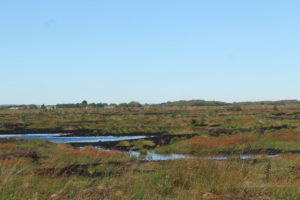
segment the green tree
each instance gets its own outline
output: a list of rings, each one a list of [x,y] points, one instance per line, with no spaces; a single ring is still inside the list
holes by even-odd
[[[47,109],[46,108],[46,107],[43,103],[41,106],[42,111],[43,110]]]
[[[86,100],[83,100],[81,103],[82,108],[83,107],[87,107],[88,104]]]

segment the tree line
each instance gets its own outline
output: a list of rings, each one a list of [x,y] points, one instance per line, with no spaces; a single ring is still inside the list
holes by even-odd
[[[68,103],[52,105],[51,106],[57,108],[122,108],[145,107],[160,107],[183,106],[233,106],[256,105],[270,105],[274,106],[287,105],[296,105],[300,104],[300,101],[296,100],[290,100],[270,101],[266,101],[244,102],[236,102],[230,103],[219,101],[194,100],[169,101],[167,102],[156,104],[142,104],[136,101],[132,101],[128,103],[122,103],[118,104],[110,103],[111,104],[105,103],[89,103],[85,100],[80,103]],[[50,106],[38,105],[31,104],[29,105],[0,105],[0,109],[45,109]]]
[[[89,103],[85,100],[80,103],[74,103],[62,104],[58,104],[57,103],[56,108],[99,108],[112,107],[110,108],[117,107],[121,108],[138,107],[142,107],[144,106],[140,103],[136,101],[132,101],[128,103],[113,104],[112,102],[111,104],[105,103]]]

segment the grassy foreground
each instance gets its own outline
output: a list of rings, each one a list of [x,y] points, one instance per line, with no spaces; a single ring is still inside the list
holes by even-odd
[[[221,161],[194,159],[159,162],[144,162],[131,158],[127,154],[116,151],[100,151],[88,146],[82,150],[74,149],[66,144],[54,144],[44,141],[23,141],[8,139],[2,139],[0,145],[0,199],[14,199],[18,200],[27,199],[85,199],[90,200],[95,199],[143,199],[147,200],[168,199],[293,199],[300,199],[300,155],[283,154],[275,158],[269,159],[260,157],[250,160]]]

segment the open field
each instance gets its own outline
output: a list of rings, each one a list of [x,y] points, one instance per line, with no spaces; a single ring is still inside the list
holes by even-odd
[[[156,141],[155,145],[151,145],[147,148],[155,148],[157,151],[169,153],[205,154],[210,153],[230,153],[234,152],[239,153],[276,152],[296,152],[300,151],[300,147],[299,143],[300,139],[300,106],[295,105],[293,106],[242,106],[241,110],[237,110],[233,107],[183,107],[139,108],[93,109],[60,109],[50,112],[44,112],[40,110],[34,110],[0,111],[0,133],[54,133],[61,132],[72,133],[83,136],[92,135],[159,135],[188,136],[183,138],[179,137],[175,137],[169,141]]]
[[[32,110],[0,111],[0,133],[45,133],[66,132],[80,135],[157,135],[152,139],[144,139],[119,142],[111,146],[112,151],[97,150],[91,146],[79,149],[67,144],[56,144],[41,140],[25,141],[16,138],[6,139],[0,139],[0,199],[135,199],[263,199],[300,199],[300,133],[300,106],[242,106],[240,110],[230,106],[223,107],[186,107],[91,109],[58,109],[51,112]],[[130,157],[128,153],[119,150],[129,150],[129,149],[158,152],[163,154],[176,153],[195,156],[195,159],[183,159],[158,162],[142,160]],[[213,156],[224,155],[234,158],[226,161],[197,158],[197,156]],[[237,159],[237,155],[257,154],[249,160]],[[264,154],[279,154],[274,157],[268,157]]]
[[[203,0],[152,0],[80,1],[68,0],[28,1],[24,0],[10,1],[0,0],[0,120],[0,200],[300,200],[300,55],[300,1],[248,0],[215,1]]]
[[[300,191],[300,155],[284,154],[270,160],[259,155],[256,159],[246,160],[221,161],[211,160],[193,159],[158,162],[144,162],[133,158],[129,158],[128,154],[116,151],[102,151],[96,150],[92,147],[86,147],[80,150],[65,144],[54,144],[44,141],[11,141],[2,139],[0,146],[1,150],[0,159],[0,199],[100,199],[180,199],[299,199]]]

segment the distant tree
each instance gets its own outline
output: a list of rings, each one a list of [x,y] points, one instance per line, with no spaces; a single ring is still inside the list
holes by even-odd
[[[102,108],[108,105],[107,103],[98,103],[94,105],[96,106],[94,107],[101,108]]]
[[[136,101],[132,101],[128,103],[121,103],[117,106],[119,107],[128,108],[138,107],[142,107],[142,103],[141,105],[140,103]]]
[[[42,111],[43,110],[47,109],[46,108],[46,107],[43,103],[41,106]]]
[[[87,107],[88,104],[86,100],[83,100],[81,103],[82,108],[83,107]]]
[[[130,101],[132,102],[128,103],[128,107],[142,107],[142,106],[139,102],[135,101]]]
[[[121,103],[117,106],[123,108],[124,107],[128,107],[128,104],[126,103]]]
[[[89,107],[94,108],[96,108],[96,104],[95,103],[91,103],[90,102]]]
[[[26,105],[27,109],[38,109],[38,107],[36,105],[32,104],[31,104],[27,106]]]

